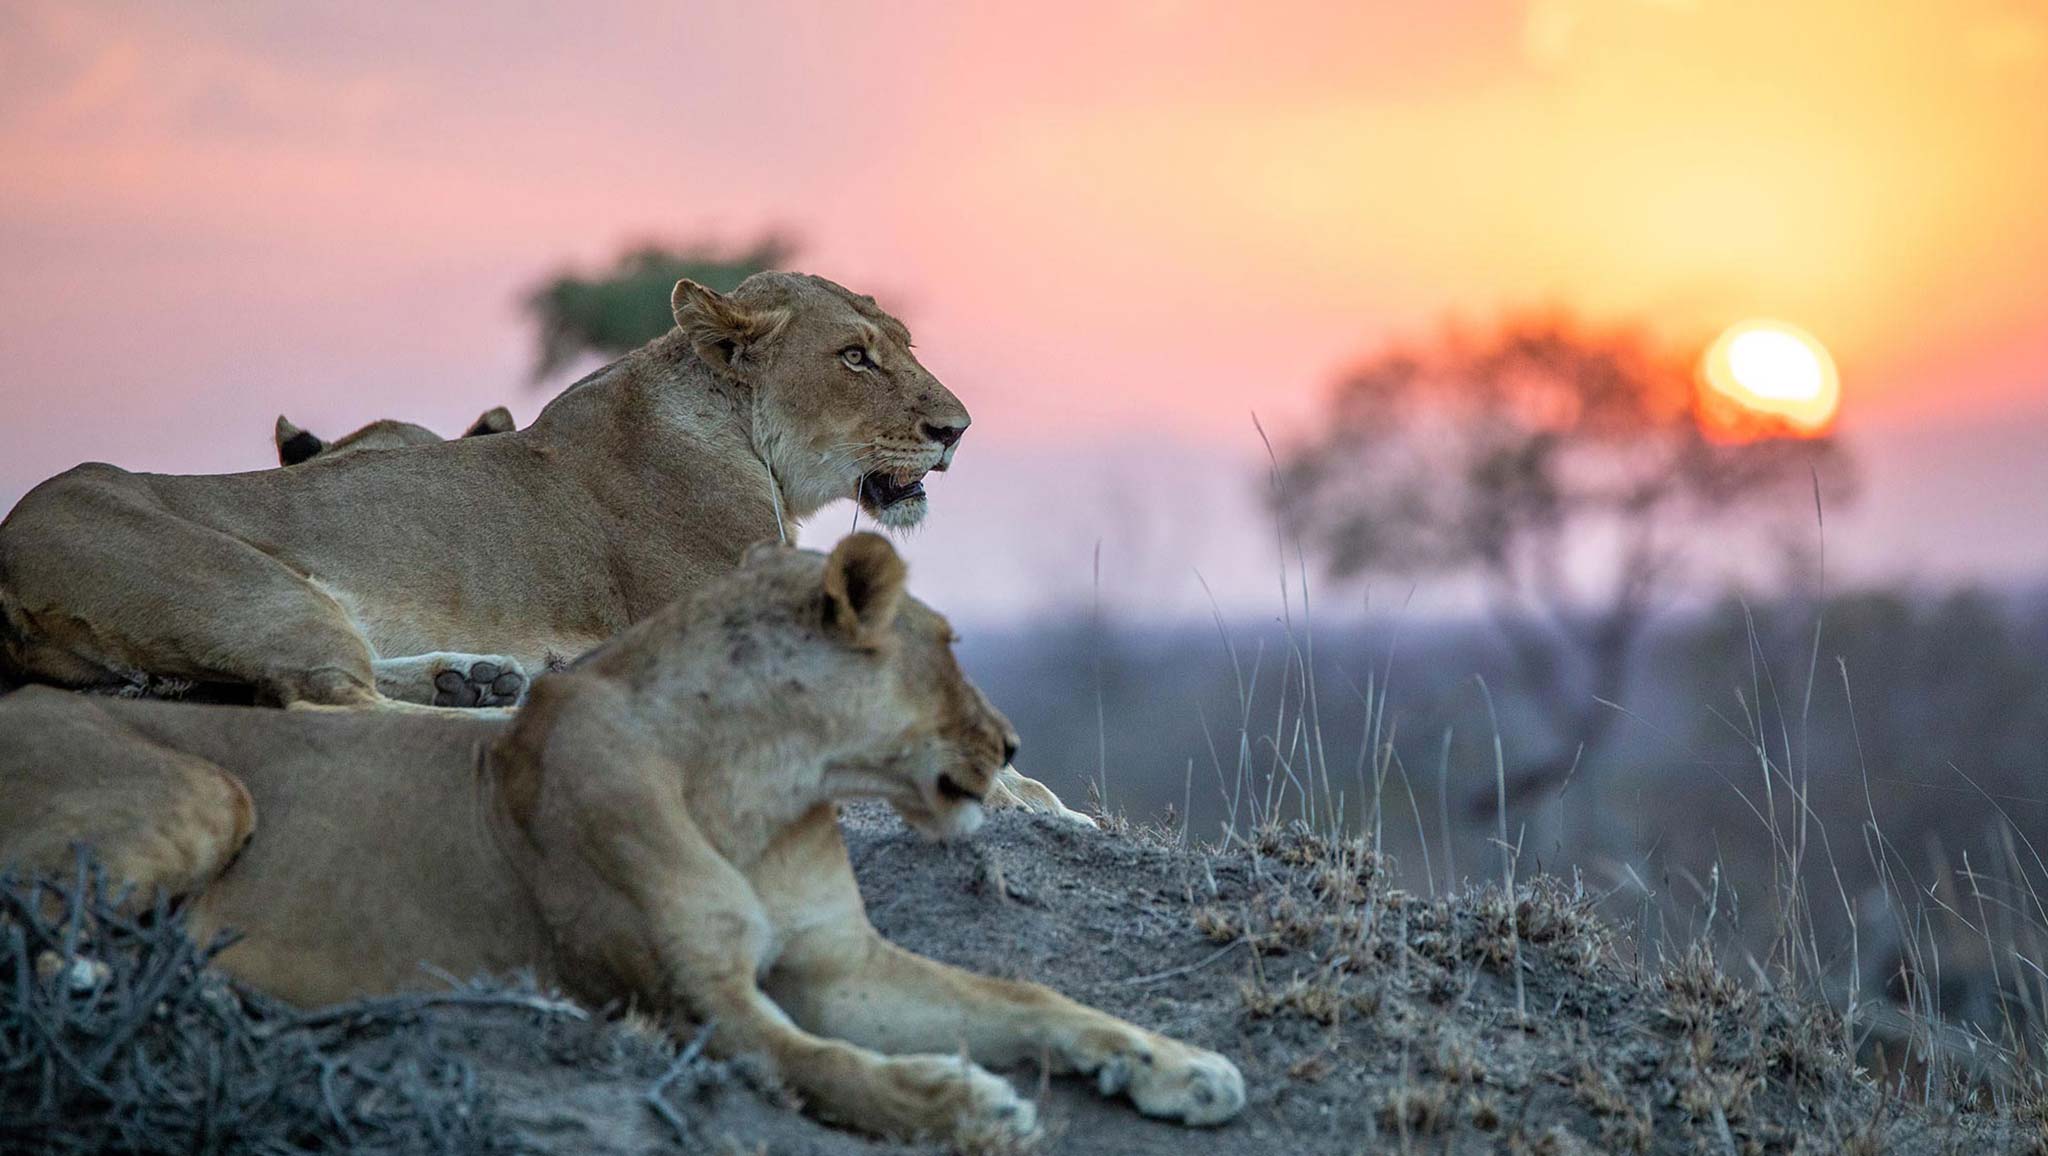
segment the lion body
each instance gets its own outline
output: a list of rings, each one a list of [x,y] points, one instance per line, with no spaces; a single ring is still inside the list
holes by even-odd
[[[266,664],[300,677],[340,666],[362,690],[373,686],[372,658],[444,651],[502,655],[537,670],[549,654],[580,655],[681,592],[730,569],[747,543],[779,535],[769,479],[729,406],[673,414],[654,429],[627,428],[621,416],[643,406],[641,376],[628,364],[551,409],[525,431],[398,450],[371,450],[293,468],[220,476],[148,476],[94,463],[58,476],[24,497],[0,533],[0,607],[26,644],[16,661],[33,674],[75,685],[110,680],[130,671],[203,682],[263,682]],[[304,681],[265,687],[278,702],[333,700]],[[662,481],[652,492],[627,481],[636,474]],[[671,505],[658,500],[664,490],[689,497]]]
[[[196,932],[233,927],[245,937],[220,957],[221,966],[255,986],[303,1004],[437,985],[437,977],[525,970],[594,1004],[624,999],[672,1024],[711,1019],[717,1051],[761,1053],[820,1112],[875,1132],[956,1137],[1031,1130],[1032,1110],[1004,1082],[955,1057],[1002,1065],[1042,1056],[1128,1094],[1144,1112],[1201,1124],[1229,1118],[1243,1103],[1242,1081],[1228,1061],[1096,1012],[1036,985],[988,979],[924,960],[883,942],[867,922],[834,817],[834,799],[883,797],[917,827],[942,836],[971,830],[1015,740],[1008,726],[957,668],[944,619],[902,595],[902,564],[880,537],[849,538],[829,560],[787,549],[757,550],[689,597],[647,618],[572,669],[542,679],[517,717],[328,709],[277,711],[99,699],[34,688],[0,699],[0,862],[59,865],[72,841],[91,845],[125,882],[187,895]]]
[[[819,279],[780,274],[758,277],[731,298],[678,286],[678,329],[567,388],[526,430],[395,449],[365,449],[281,470],[202,476],[141,475],[94,462],[40,484],[0,524],[0,661],[30,679],[80,687],[152,676],[249,687],[262,702],[346,704],[389,698],[447,705],[508,705],[549,657],[578,655],[732,566],[751,542],[791,538],[795,520],[879,477],[907,478],[950,461],[952,445],[929,434],[966,428],[966,410],[909,355],[907,333],[866,299]],[[452,703],[436,686],[451,670],[474,669],[488,675]],[[910,486],[894,517],[915,519],[924,510],[921,488]],[[835,351],[850,341],[874,350],[857,371]]]

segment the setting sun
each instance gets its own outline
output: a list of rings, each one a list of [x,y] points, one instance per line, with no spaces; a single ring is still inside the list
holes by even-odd
[[[1709,407],[1716,425],[1733,434],[1775,426],[1802,435],[1818,435],[1830,427],[1839,407],[1840,385],[1833,359],[1819,341],[1795,326],[1772,320],[1750,320],[1731,326],[1716,340],[1703,359],[1701,373],[1710,394],[1707,401],[1721,403]]]

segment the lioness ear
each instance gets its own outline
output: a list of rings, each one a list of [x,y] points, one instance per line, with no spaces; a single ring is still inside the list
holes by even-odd
[[[876,534],[863,532],[847,536],[835,547],[826,564],[823,580],[825,626],[858,646],[878,645],[893,625],[904,594],[908,568],[888,540]]]
[[[483,413],[463,434],[464,438],[500,433],[511,432],[516,428],[516,424],[508,409],[503,406],[497,406]]]
[[[281,414],[277,419],[274,432],[274,439],[281,465],[289,466],[298,464],[318,455],[326,446],[322,439],[298,427]]]
[[[761,346],[778,334],[791,317],[790,310],[780,308],[754,309],[686,278],[678,281],[671,295],[672,314],[699,357],[719,373],[743,381],[750,362]]]

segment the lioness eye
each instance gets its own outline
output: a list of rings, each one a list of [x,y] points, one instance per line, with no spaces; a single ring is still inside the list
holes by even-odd
[[[841,358],[849,368],[859,370],[865,368],[871,363],[864,348],[857,346],[852,346],[841,351]]]

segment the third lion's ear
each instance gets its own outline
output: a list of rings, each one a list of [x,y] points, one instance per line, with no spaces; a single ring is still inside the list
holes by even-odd
[[[509,410],[501,405],[484,412],[463,434],[464,438],[510,432],[516,429],[516,424]]]
[[[886,538],[874,533],[856,533],[841,540],[828,559],[823,578],[825,626],[857,646],[878,646],[893,626],[905,592],[908,568]]]
[[[750,352],[776,335],[791,316],[787,308],[755,309],[689,279],[679,279],[672,292],[671,303],[675,323],[684,332],[698,356],[718,372],[742,380]]]
[[[281,414],[277,419],[274,431],[274,439],[281,465],[288,466],[295,465],[315,457],[326,448],[322,439],[297,426]]]

